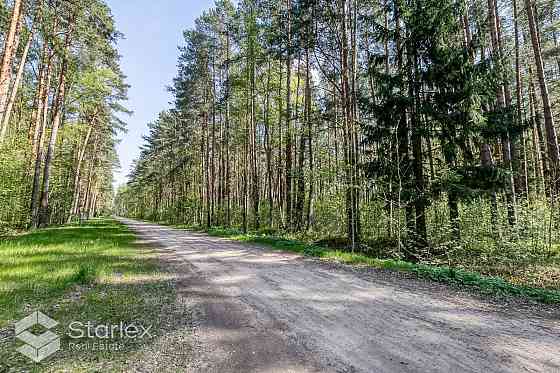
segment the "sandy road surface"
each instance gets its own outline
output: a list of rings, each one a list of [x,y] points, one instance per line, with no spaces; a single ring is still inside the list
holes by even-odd
[[[197,321],[195,332],[198,348],[189,371],[198,372],[552,372],[560,372],[560,322],[554,316],[542,317],[529,309],[524,311],[504,307],[437,285],[382,271],[369,271],[367,275],[350,267],[325,263],[286,253],[281,253],[176,229],[123,219],[143,240],[159,247],[165,260],[173,261],[183,276],[178,286],[180,294],[190,300]]]

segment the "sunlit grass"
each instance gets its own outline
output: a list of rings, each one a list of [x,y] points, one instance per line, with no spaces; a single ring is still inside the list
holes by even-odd
[[[59,322],[56,332],[62,336],[62,350],[40,364],[35,364],[14,350],[17,344],[12,338],[0,340],[0,371],[126,371],[127,358],[141,349],[142,345],[151,341],[121,340],[123,347],[121,351],[71,351],[67,346],[71,340],[63,333],[73,321],[93,321],[100,324],[115,324],[132,321],[152,326],[156,336],[164,332],[167,321],[163,321],[167,314],[163,309],[174,304],[175,294],[170,273],[162,272],[149,248],[141,247],[135,243],[135,236],[123,225],[111,219],[92,220],[84,225],[74,225],[40,230],[14,237],[0,242],[0,337],[10,331],[15,321],[36,310],[42,311]]]
[[[40,230],[0,241],[0,314],[0,328],[12,320],[24,314],[24,306],[30,307],[58,297],[75,284],[87,284],[117,272],[131,274],[154,270],[141,261],[135,259],[137,249],[132,243],[135,237],[127,228],[111,220],[96,220],[86,225],[76,225]]]

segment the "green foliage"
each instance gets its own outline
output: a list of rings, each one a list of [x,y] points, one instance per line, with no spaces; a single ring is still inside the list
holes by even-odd
[[[101,0],[89,0],[78,2],[23,2],[24,19],[22,32],[18,36],[21,50],[30,34],[29,24],[33,24],[33,38],[27,60],[21,61],[19,50],[10,68],[15,74],[21,62],[24,69],[20,88],[16,87],[16,99],[7,124],[7,137],[0,140],[0,203],[3,208],[0,212],[0,224],[11,229],[33,226],[42,225],[66,223],[81,214],[92,216],[101,211],[108,211],[112,200],[112,173],[118,162],[116,154],[117,134],[125,129],[125,124],[116,114],[129,112],[120,104],[126,98],[127,86],[119,66],[119,57],[115,43],[121,35],[116,31],[113,18],[107,5]],[[9,76],[9,88],[13,87],[15,76]],[[49,80],[42,75],[37,71],[50,72]],[[0,30],[6,30],[10,25],[0,23]],[[44,112],[39,101],[48,102]]]
[[[95,267],[89,264],[81,264],[77,271],[74,275],[68,282],[84,285],[90,284],[90,283],[94,282],[97,277],[96,271]]]
[[[3,206],[0,210],[0,224],[4,230],[8,231],[15,228],[22,228],[27,224],[28,201],[25,194],[26,190],[25,182],[29,180],[28,176],[24,171],[27,166],[27,153],[29,150],[28,144],[23,139],[19,139],[10,144],[5,143],[0,145],[0,206]]]

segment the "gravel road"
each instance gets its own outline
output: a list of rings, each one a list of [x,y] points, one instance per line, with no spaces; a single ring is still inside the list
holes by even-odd
[[[560,323],[557,312],[552,307],[519,306],[487,300],[441,285],[412,278],[408,275],[329,263],[195,233],[121,218],[145,242],[158,247],[164,263],[169,263],[182,274],[178,286],[179,294],[187,299],[195,320],[194,331],[196,346],[188,372],[498,372],[560,372]]]

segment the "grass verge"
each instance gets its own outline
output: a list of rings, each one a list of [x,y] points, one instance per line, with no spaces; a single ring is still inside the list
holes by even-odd
[[[292,240],[280,237],[254,233],[245,234],[236,229],[212,228],[206,231],[209,235],[227,238],[237,241],[265,245],[273,249],[289,251],[327,260],[334,260],[345,264],[362,265],[383,269],[414,273],[419,277],[443,283],[472,288],[485,294],[520,297],[548,304],[560,304],[560,291],[539,288],[515,284],[498,277],[485,276],[478,273],[445,266],[437,266],[422,264],[418,264],[392,259],[379,259],[340,250],[335,250],[296,240]]]
[[[92,221],[83,225],[72,225],[35,231],[0,241],[0,339],[0,372],[103,371],[125,371],[130,358],[165,332],[169,305],[174,303],[175,295],[170,274],[163,271],[158,265],[153,252],[137,243],[134,235],[123,225],[110,219]],[[15,340],[13,323],[35,311],[41,311],[60,323],[52,330],[61,337],[61,350],[39,363],[35,363],[15,350],[24,343]],[[78,328],[85,331],[84,325],[89,322],[93,325],[135,325],[150,328],[150,334],[140,338],[127,338],[117,333],[108,339],[82,337],[70,338],[70,325],[79,321]]]

